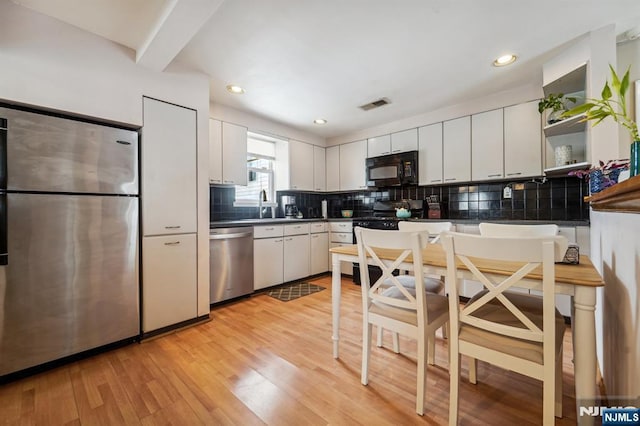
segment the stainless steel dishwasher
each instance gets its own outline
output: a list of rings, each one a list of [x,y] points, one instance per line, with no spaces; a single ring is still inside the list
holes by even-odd
[[[234,228],[215,228],[210,230],[210,303],[215,303],[252,293],[254,291],[253,274],[254,269],[253,262],[253,227],[236,227]]]

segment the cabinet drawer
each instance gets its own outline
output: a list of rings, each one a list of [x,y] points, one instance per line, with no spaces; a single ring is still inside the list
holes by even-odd
[[[254,226],[254,239],[262,238],[281,237],[283,236],[283,232],[284,228],[283,225],[267,225],[263,226]]]
[[[349,244],[353,243],[353,234],[350,232],[345,233],[341,232],[332,232],[331,235],[331,240],[332,242],[341,243],[349,243]]]
[[[307,223],[300,223],[298,224],[284,225],[284,234],[285,236],[296,235],[308,234],[309,232],[309,224]]]
[[[350,221],[341,221],[339,222],[329,222],[329,224],[331,232],[352,232],[352,222]]]
[[[328,227],[326,222],[314,222],[309,224],[310,226],[310,232],[313,233],[318,233],[327,232]]]

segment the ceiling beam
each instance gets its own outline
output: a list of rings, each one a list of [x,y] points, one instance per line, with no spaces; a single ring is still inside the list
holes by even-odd
[[[167,66],[217,10],[224,0],[168,0],[155,26],[151,29],[145,42],[136,52],[136,62],[155,71],[163,71]]]

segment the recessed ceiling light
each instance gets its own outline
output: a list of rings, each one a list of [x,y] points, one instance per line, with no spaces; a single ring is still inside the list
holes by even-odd
[[[244,94],[245,92],[246,91],[242,88],[238,86],[234,85],[227,85],[226,88],[230,93],[237,94]]]
[[[500,67],[508,65],[513,63],[517,59],[516,55],[511,54],[507,54],[500,57],[495,60],[494,59],[493,65],[497,67]]]
[[[325,119],[315,119],[313,124],[322,125],[327,123],[327,120]]]

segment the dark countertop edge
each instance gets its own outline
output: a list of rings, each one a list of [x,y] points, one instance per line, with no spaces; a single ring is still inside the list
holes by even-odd
[[[287,219],[282,218],[270,219],[252,219],[230,220],[210,222],[210,228],[218,228],[244,226],[254,226],[280,224],[284,225],[298,223],[326,221],[330,222],[351,221],[359,218],[331,218],[327,219],[319,218]],[[585,220],[566,221],[566,220],[557,221],[549,220],[493,220],[489,219],[485,220],[473,219],[412,219],[413,221],[436,222],[444,222],[448,221],[454,224],[467,224],[472,225],[484,222],[511,224],[526,224],[530,225],[543,224],[555,224],[559,226],[590,226],[590,222]]]

